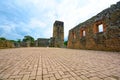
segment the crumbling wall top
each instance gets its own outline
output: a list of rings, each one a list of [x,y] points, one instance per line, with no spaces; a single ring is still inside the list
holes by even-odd
[[[63,27],[64,26],[64,22],[56,20],[54,24],[54,26],[62,26]]]

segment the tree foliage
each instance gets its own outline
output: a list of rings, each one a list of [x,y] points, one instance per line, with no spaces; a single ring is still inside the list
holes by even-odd
[[[68,41],[66,41],[65,40],[64,45],[67,46]]]
[[[18,39],[17,42],[20,43],[22,42],[21,39]]]
[[[2,37],[0,37],[0,40],[8,40],[6,38]]]
[[[33,37],[31,36],[24,36],[23,42],[27,42],[30,43],[30,46],[34,46],[34,41],[35,41]]]
[[[30,36],[24,36],[23,42],[28,42],[28,41],[32,43],[34,42],[34,38]]]
[[[16,41],[14,40],[8,40],[11,42],[16,43]]]

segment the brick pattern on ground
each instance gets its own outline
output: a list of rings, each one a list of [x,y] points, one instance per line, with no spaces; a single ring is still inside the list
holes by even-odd
[[[14,49],[1,49],[0,52],[0,80],[120,80],[120,52],[107,52],[101,51],[83,50],[76,50],[68,49],[50,48],[18,48]]]

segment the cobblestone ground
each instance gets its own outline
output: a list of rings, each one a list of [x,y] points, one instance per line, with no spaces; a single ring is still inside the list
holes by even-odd
[[[120,80],[120,52],[109,52],[99,51],[81,50],[66,49],[52,48],[17,48],[15,49],[1,49],[0,52],[0,80]]]

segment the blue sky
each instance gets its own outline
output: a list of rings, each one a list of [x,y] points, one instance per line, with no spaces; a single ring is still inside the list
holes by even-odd
[[[120,0],[1,0],[0,3],[0,37],[5,37],[8,39],[14,39],[12,40],[22,39],[26,35],[30,35],[34,37],[35,39],[40,38],[48,38],[52,37],[53,28],[53,24],[55,20],[59,20],[64,22],[64,26],[65,40],[67,40],[69,30],[78,24],[88,19],[105,9],[109,7],[110,7],[111,4],[114,4]]]

